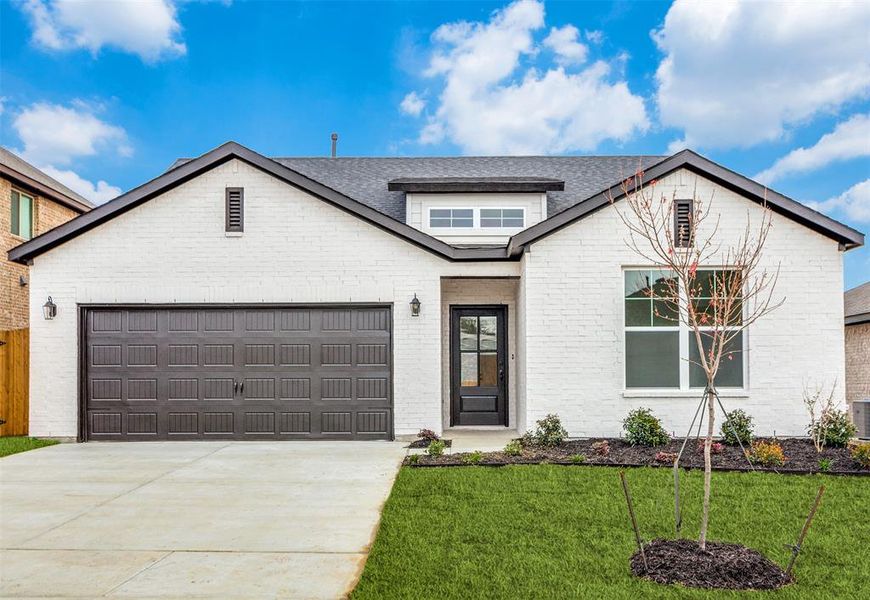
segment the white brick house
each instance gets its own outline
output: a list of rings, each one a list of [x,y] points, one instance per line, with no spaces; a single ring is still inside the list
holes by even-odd
[[[701,390],[692,387],[688,335],[635,321],[646,308],[630,298],[633,282],[647,279],[650,268],[624,245],[624,227],[606,196],[640,165],[666,195],[714,194],[724,241],[761,215],[763,198],[774,210],[774,224],[764,252],[769,266],[781,265],[777,294],[786,298],[784,306],[745,332],[742,353],[721,389],[724,403],[754,416],[759,433],[801,435],[806,427],[800,391],[808,377],[820,381],[844,380],[842,252],[862,244],[864,235],[688,151],[669,157],[614,157],[399,159],[270,159],[230,142],[198,158],[182,162],[158,178],[69,223],[11,250],[10,259],[31,265],[31,435],[88,439],[341,438],[378,439],[461,426],[497,426],[522,431],[549,412],[559,413],[572,436],[618,436],[622,418],[634,407],[650,406],[669,430],[684,431]],[[50,296],[57,310],[54,319],[43,318],[43,305]]]

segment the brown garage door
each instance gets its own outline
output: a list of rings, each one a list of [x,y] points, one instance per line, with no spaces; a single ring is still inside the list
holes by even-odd
[[[242,439],[390,439],[392,430],[391,339],[391,314],[388,306],[318,306],[310,307],[171,307],[94,307],[84,310],[84,437],[93,440]]]

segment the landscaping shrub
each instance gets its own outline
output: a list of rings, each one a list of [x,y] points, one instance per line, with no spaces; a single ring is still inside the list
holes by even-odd
[[[537,421],[535,430],[527,433],[524,437],[525,445],[548,447],[559,446],[567,437],[567,432],[562,425],[559,417],[555,414],[549,414],[542,419]]]
[[[724,442],[729,445],[736,446],[742,443],[743,447],[748,447],[752,443],[754,427],[753,419],[741,409],[736,409],[726,414],[726,418],[721,427],[721,432]]]
[[[656,453],[655,457],[655,461],[660,463],[664,463],[671,464],[675,461],[677,457],[677,453],[672,453],[661,451]]]
[[[819,460],[818,467],[819,472],[825,473],[829,472],[833,464],[833,459],[824,458]]]
[[[432,440],[429,445],[426,449],[426,453],[430,456],[437,457],[442,456],[446,447],[445,441],[439,439],[437,440]]]
[[[475,451],[474,452],[468,453],[463,455],[462,460],[465,464],[477,464],[481,462],[482,458],[482,451]]]
[[[409,464],[415,465],[419,462],[420,456],[419,454],[412,454],[408,456],[408,460]]]
[[[439,435],[432,430],[428,429],[421,429],[418,434],[419,439],[427,440],[430,442],[435,441],[441,439]]]
[[[722,443],[716,442],[711,443],[711,454],[715,455],[723,452],[724,448]],[[703,454],[704,450],[704,442],[702,441],[698,443],[696,451],[700,454]]]
[[[609,443],[607,440],[603,440],[593,443],[591,446],[595,453],[599,456],[605,457],[609,455],[610,451]]]
[[[570,457],[570,459],[571,463],[576,464],[581,464],[586,462],[586,456],[582,454],[575,454]]]
[[[767,441],[757,441],[752,444],[749,458],[754,463],[766,467],[780,467],[784,465],[786,458],[782,449],[779,443],[775,441],[765,442]]]
[[[522,454],[522,443],[518,440],[512,440],[504,447],[504,453],[510,456],[518,456]]]
[[[824,411],[817,420],[811,421],[808,429],[808,433],[814,440],[818,440],[820,447],[846,447],[850,439],[856,434],[857,430],[855,426],[851,421],[846,411],[837,410],[832,408]]]
[[[650,409],[643,408],[639,408],[631,411],[623,422],[623,428],[626,433],[625,439],[630,445],[655,446],[664,445],[670,441],[670,436],[663,428],[659,419],[655,417]]]
[[[862,442],[855,442],[850,445],[850,455],[853,460],[863,468],[870,468],[870,443]]]

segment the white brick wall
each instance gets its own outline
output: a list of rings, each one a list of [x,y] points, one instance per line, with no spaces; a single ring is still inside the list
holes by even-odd
[[[625,246],[625,227],[612,207],[607,207],[534,245],[524,259],[520,304],[525,314],[525,374],[529,425],[550,411],[562,416],[571,435],[587,436],[620,435],[622,419],[632,407],[647,406],[662,418],[667,429],[685,433],[698,401],[699,396],[635,397],[623,396],[624,375],[623,284],[623,266],[645,266],[644,261]],[[782,260],[777,295],[786,299],[785,305],[752,327],[748,333],[748,396],[722,398],[727,409],[742,408],[755,418],[759,433],[804,434],[807,418],[800,398],[804,381],[839,382],[837,392],[842,402],[844,379],[842,277],[842,255],[835,242],[777,214],[765,250],[765,260],[772,269]],[[761,207],[685,170],[658,182],[659,191],[668,196],[675,187],[689,198],[696,183],[700,197],[708,200],[714,191],[713,211],[722,211],[720,231],[724,239],[742,232],[748,218],[759,219]]]
[[[611,207],[539,241],[521,262],[452,264],[238,161],[231,161],[37,258],[31,271],[31,435],[75,436],[77,428],[77,303],[260,302],[385,302],[394,303],[394,391],[396,435],[412,433],[422,427],[437,427],[443,420],[442,277],[522,277],[517,286],[515,364],[512,374],[520,430],[548,412],[560,413],[572,435],[616,435],[629,408],[648,405],[664,418],[667,429],[685,429],[695,402],[694,398],[623,398],[622,267],[640,262],[623,244],[624,230]],[[779,289],[787,304],[749,332],[749,396],[724,399],[729,407],[743,407],[755,417],[762,433],[802,434],[806,420],[799,395],[806,378],[830,381],[844,382],[842,282],[842,257],[835,243],[785,218],[776,217],[766,256],[783,259]],[[718,187],[715,206],[723,211],[723,231],[734,233],[758,207]],[[228,238],[224,232],[224,187],[245,187],[245,234]],[[58,305],[59,316],[49,323],[41,318],[41,305],[50,294]],[[660,182],[661,187],[678,183],[690,191],[696,177],[684,173]],[[420,318],[410,318],[408,303],[415,292],[424,304]],[[712,190],[710,182],[698,181],[701,192]],[[470,291],[475,298],[484,298],[479,289]],[[487,302],[502,302],[500,292]]]
[[[77,303],[262,302],[394,302],[394,393],[396,434],[414,433],[421,427],[439,426],[441,419],[441,345],[440,276],[517,276],[520,263],[451,263],[395,237],[239,161],[229,162],[35,259],[31,279],[31,364],[30,431],[32,435],[75,436],[77,420]],[[240,237],[227,237],[224,232],[224,187],[245,187],[245,233]],[[41,306],[50,294],[58,306],[58,317],[49,323],[41,317]],[[411,319],[408,303],[415,292],[423,303],[421,317]]]

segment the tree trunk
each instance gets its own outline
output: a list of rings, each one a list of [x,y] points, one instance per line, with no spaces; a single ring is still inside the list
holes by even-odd
[[[709,386],[707,408],[708,406],[708,426],[704,446],[704,459],[705,463],[704,476],[704,488],[702,516],[700,530],[699,543],[701,550],[706,550],[706,543],[708,526],[711,488],[711,473],[712,469],[711,460],[711,449],[714,431],[715,411],[715,405],[713,397],[715,391]]]

